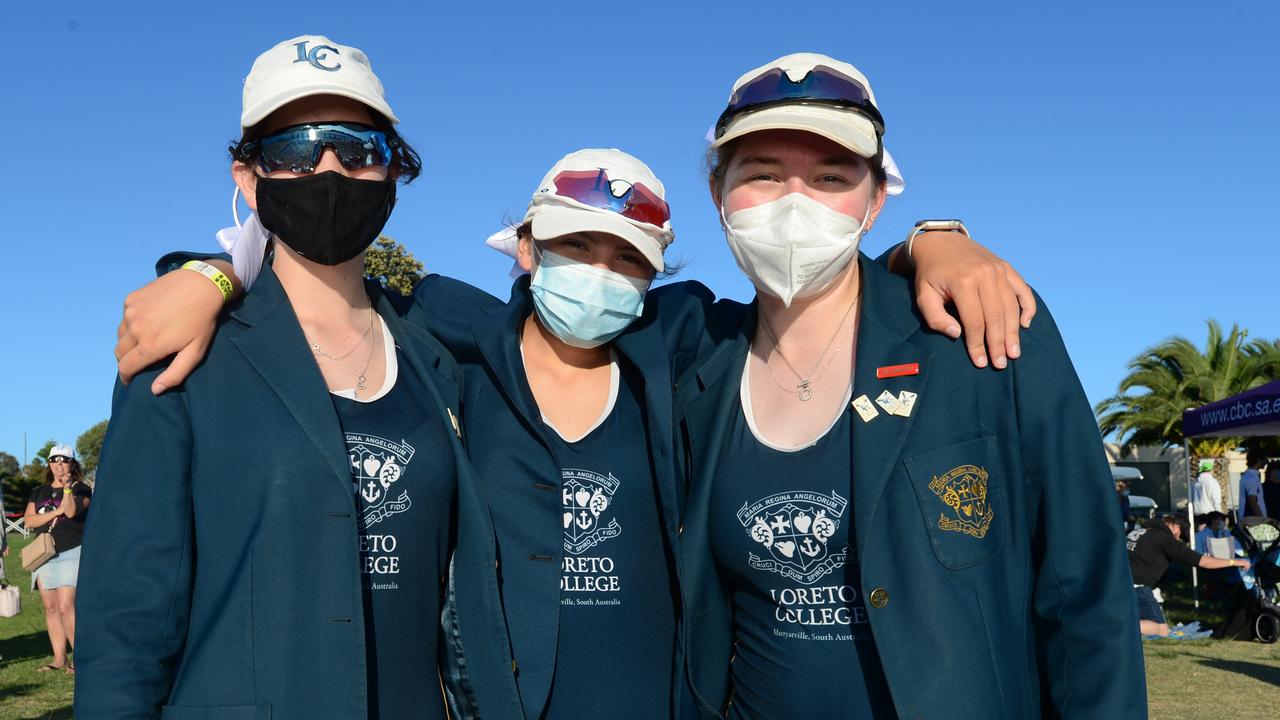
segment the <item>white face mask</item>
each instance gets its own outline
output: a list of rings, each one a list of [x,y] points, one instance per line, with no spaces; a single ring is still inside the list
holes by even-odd
[[[870,203],[861,222],[801,193],[791,193],[771,202],[738,211],[725,218],[722,206],[721,214],[727,240],[740,268],[758,289],[780,298],[788,308],[794,299],[815,295],[829,286],[848,266],[857,255],[859,241],[865,231],[871,208]]]

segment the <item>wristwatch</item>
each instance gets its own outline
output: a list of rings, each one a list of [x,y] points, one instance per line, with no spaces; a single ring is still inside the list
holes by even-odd
[[[910,231],[906,240],[906,250],[908,258],[914,266],[914,259],[912,253],[914,240],[920,234],[926,232],[939,231],[958,232],[963,234],[967,237],[971,237],[967,229],[960,219],[928,219],[918,221]]]

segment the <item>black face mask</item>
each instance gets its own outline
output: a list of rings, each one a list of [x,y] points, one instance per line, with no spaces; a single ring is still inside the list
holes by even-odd
[[[257,213],[263,226],[305,259],[333,267],[354,258],[372,244],[383,228],[395,203],[395,180],[376,181],[351,178],[330,170],[303,177],[287,179],[258,177],[256,193]]]

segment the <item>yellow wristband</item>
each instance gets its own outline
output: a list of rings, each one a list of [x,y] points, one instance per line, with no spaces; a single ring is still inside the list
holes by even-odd
[[[73,493],[70,487],[64,487],[64,495]]]
[[[192,260],[181,265],[182,269],[192,270],[201,274],[208,278],[217,286],[223,297],[224,303],[231,299],[233,291],[233,285],[227,276],[215,267],[205,262],[197,260]]]

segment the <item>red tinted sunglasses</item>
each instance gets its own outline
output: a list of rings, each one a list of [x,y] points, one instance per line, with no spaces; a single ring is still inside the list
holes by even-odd
[[[595,170],[561,172],[553,179],[557,195],[575,200],[588,206],[612,211],[630,219],[661,227],[670,220],[669,205],[654,192],[641,183],[633,184],[623,180],[610,181],[606,169],[600,168]],[[626,190],[620,195],[615,194],[613,183],[626,184]]]

